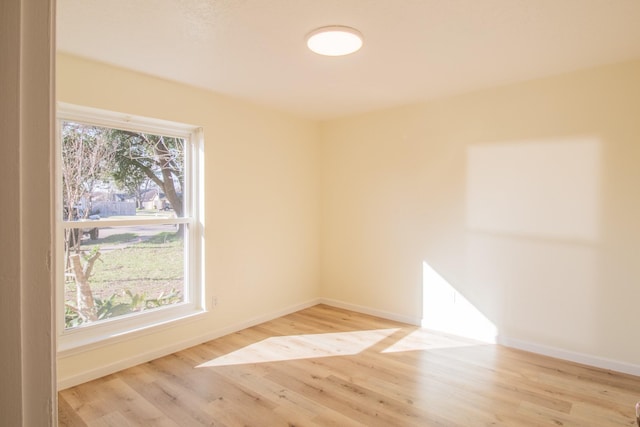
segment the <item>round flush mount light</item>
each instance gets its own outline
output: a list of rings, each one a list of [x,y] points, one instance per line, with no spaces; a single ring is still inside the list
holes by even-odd
[[[359,50],[363,43],[362,34],[358,31],[350,27],[342,26],[327,26],[316,29],[307,35],[307,45],[310,50],[321,55],[330,56],[341,56],[350,54]]]

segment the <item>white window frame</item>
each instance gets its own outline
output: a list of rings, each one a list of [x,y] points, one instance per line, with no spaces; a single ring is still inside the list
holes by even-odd
[[[196,126],[63,103],[58,103],[56,126],[56,155],[54,164],[56,188],[55,201],[56,211],[55,256],[57,332],[58,355],[67,355],[110,344],[171,326],[178,322],[188,321],[205,312],[203,258],[204,254],[203,221],[203,157],[204,141],[202,129]],[[184,205],[184,216],[180,218],[142,218],[134,220],[82,220],[83,228],[136,225],[173,224],[187,224],[185,236],[185,259],[184,296],[185,302],[144,312],[122,316],[65,330],[64,289],[64,238],[65,222],[63,217],[62,186],[62,162],[61,123],[65,121],[180,138],[185,138],[185,171],[183,195]]]

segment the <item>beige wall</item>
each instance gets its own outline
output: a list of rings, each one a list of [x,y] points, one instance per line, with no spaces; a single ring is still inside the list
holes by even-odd
[[[318,232],[319,215],[318,124],[204,91],[60,54],[57,66],[57,97],[58,101],[203,126],[205,138],[205,255],[206,295],[218,297],[218,305],[200,320],[112,346],[58,359],[59,382],[68,383],[90,371],[144,354],[151,354],[173,344],[227,330],[248,320],[264,317],[313,300],[318,296],[319,259]]]
[[[327,298],[419,320],[423,317],[423,290],[428,305],[434,282],[442,282],[459,293],[495,325],[503,341],[536,349],[554,349],[634,366],[640,366],[640,347],[637,342],[638,304],[640,294],[640,61],[638,61],[483,91],[434,102],[366,114],[325,123],[321,128],[322,204],[321,294]]]

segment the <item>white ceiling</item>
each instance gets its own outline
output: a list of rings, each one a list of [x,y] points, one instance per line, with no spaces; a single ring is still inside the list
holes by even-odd
[[[313,119],[324,119],[446,96],[502,84],[551,75],[640,57],[640,0],[107,0],[58,0],[57,46],[59,50],[241,98]],[[306,50],[305,35],[317,27],[336,24],[356,27],[365,37],[363,48],[355,54],[343,57],[323,57]]]

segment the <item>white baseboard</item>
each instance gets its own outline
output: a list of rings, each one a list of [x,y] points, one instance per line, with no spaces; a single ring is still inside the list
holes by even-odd
[[[597,356],[551,347],[498,335],[497,343],[509,347],[547,356],[607,370],[628,374],[636,376],[640,376],[640,365],[623,362]]]
[[[190,338],[179,342],[173,343],[158,349],[153,350],[124,359],[83,372],[79,374],[64,378],[59,378],[57,382],[57,387],[59,391],[141,364],[185,349],[268,321],[311,307],[320,303],[320,299],[314,299],[309,301],[291,306],[266,314],[259,316],[195,337]]]
[[[319,303],[325,304],[331,306],[356,312],[370,315],[390,320],[401,322],[417,326],[421,326],[421,319],[413,318],[408,316],[376,309],[364,306],[348,303],[342,301],[326,298],[319,298]]]

